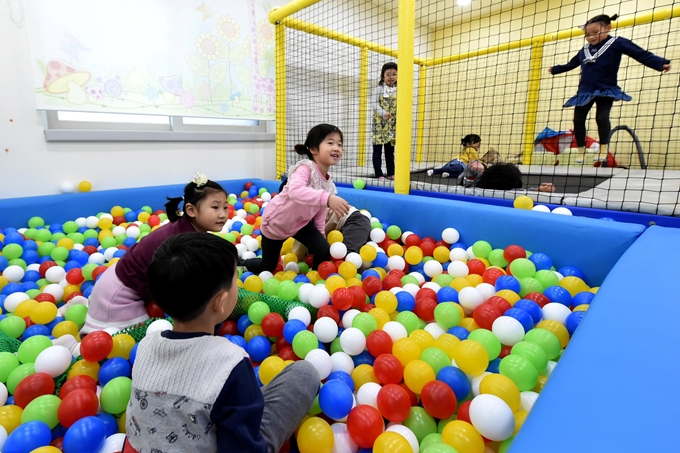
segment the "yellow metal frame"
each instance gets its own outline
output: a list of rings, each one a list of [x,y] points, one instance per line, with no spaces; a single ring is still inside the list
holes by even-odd
[[[387,47],[297,19],[288,16],[321,0],[294,0],[282,7],[274,8],[269,14],[269,22],[277,24],[276,39],[276,69],[277,177],[285,171],[285,73],[284,26],[361,48],[360,69],[360,106],[366,106],[368,96],[368,51],[398,58],[398,64],[403,68],[419,65],[418,101],[416,127],[416,162],[422,162],[424,152],[424,137],[425,103],[427,87],[427,68],[434,66],[525,47],[531,47],[531,57],[527,104],[525,118],[523,153],[522,163],[531,163],[539,98],[544,43],[573,38],[585,34],[579,27],[514,41],[445,57],[424,59],[414,56],[415,0],[399,0],[398,35],[398,51]],[[411,121],[413,110],[412,103],[413,71],[403,71],[399,76],[397,96],[397,124],[395,192],[405,194],[409,193],[410,179],[410,161],[412,134]],[[618,19],[611,27],[622,28],[680,17],[680,4],[670,7]],[[359,119],[359,145],[358,156],[361,167],[365,161],[366,149],[367,112],[365,108],[360,108]]]

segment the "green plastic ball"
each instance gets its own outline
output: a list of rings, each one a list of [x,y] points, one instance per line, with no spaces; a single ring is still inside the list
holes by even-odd
[[[73,233],[77,231],[78,230],[78,226],[75,221],[68,221],[63,224],[62,225],[62,230],[66,233]]]
[[[65,315],[65,319],[73,322],[80,328],[84,327],[86,317],[88,312],[88,307],[82,304],[73,305],[67,309]]]
[[[450,284],[454,279],[455,278],[448,274],[440,274],[435,277],[434,282],[438,284],[441,287],[446,287],[450,286]]]
[[[430,445],[442,443],[442,437],[440,433],[431,433],[424,438],[420,444],[420,451],[415,453],[424,453]]]
[[[140,225],[139,226],[140,232],[140,236],[141,238],[142,234],[147,234],[151,232],[152,227],[145,223]]]
[[[373,221],[372,223],[371,221],[371,229],[383,229],[383,224],[377,221]]]
[[[299,266],[300,275],[301,274],[306,274],[310,269],[309,265],[303,262],[298,264]]]
[[[535,273],[534,278],[537,280],[546,288],[553,286],[558,286],[560,281],[558,276],[552,271],[548,270],[540,270]]]
[[[115,238],[111,236],[106,236],[108,237],[103,238],[101,242],[101,244],[102,248],[106,249],[111,247],[115,247],[120,244],[118,244],[116,238]]]
[[[121,233],[121,234],[115,236],[116,245],[122,245],[125,240],[127,239],[127,235],[125,233]]]
[[[0,320],[0,331],[12,338],[17,338],[22,335],[26,328],[25,320],[17,316],[12,315]]]
[[[0,352],[0,383],[6,383],[8,377],[12,371],[18,367],[20,363],[17,357],[13,354],[9,352]]]
[[[40,227],[45,225],[45,222],[43,218],[39,217],[36,216],[29,219],[28,224],[29,228],[35,228]]]
[[[50,256],[53,260],[58,261],[65,261],[68,257],[69,250],[64,247],[58,246],[57,246],[50,252]]]
[[[248,210],[250,214],[255,214],[259,212],[260,211],[260,207],[256,204],[254,203],[250,205]]]
[[[55,232],[57,233],[53,233],[51,237],[51,241],[56,242],[66,237],[67,236],[63,233],[61,232]]]
[[[419,286],[419,283],[417,278],[411,275],[405,275],[405,276],[400,279],[402,286],[407,285],[405,284],[411,283]]]
[[[297,333],[293,339],[292,347],[295,354],[303,360],[307,354],[318,347],[318,340],[316,336],[311,332],[307,330],[304,330]]]
[[[87,229],[83,234],[85,239],[94,238],[98,238],[98,234],[96,230],[92,229]]]
[[[152,214],[153,212],[152,208],[149,206],[144,206],[140,208],[140,210],[145,212],[149,214]]]
[[[387,232],[387,235],[390,239],[395,240],[401,237],[402,232],[400,228],[396,225],[390,225],[387,229],[386,234]]]
[[[35,299],[35,297],[39,295],[42,292],[38,289],[33,289],[26,291],[26,293],[29,297],[31,299]]]
[[[253,324],[260,325],[264,316],[270,313],[270,308],[265,302],[257,301],[252,304],[248,309],[248,317]]]
[[[46,242],[50,240],[52,234],[51,233],[48,229],[38,229],[36,233],[34,239],[37,241],[42,242]]]
[[[272,296],[277,296],[278,292],[278,288],[281,283],[277,278],[269,278],[264,282],[263,287],[263,291],[265,295]]]
[[[526,341],[522,341],[517,343],[512,347],[511,354],[522,356],[529,360],[535,367],[540,375],[546,370],[548,359],[546,353],[540,346],[535,343]]]
[[[531,361],[522,356],[510,354],[502,359],[499,366],[499,372],[512,380],[516,384],[520,391],[528,391],[534,388],[538,381],[538,371]]]
[[[36,235],[38,230],[37,230],[34,228],[27,228],[29,229],[25,230],[23,234],[25,238],[30,239],[34,239]]]
[[[438,348],[434,347],[430,347],[425,349],[421,354],[420,359],[430,365],[436,374],[443,368],[447,366],[451,366],[451,360],[446,353],[442,350]]]
[[[258,192],[258,195],[261,195],[268,192],[268,189],[266,188],[260,188]]]
[[[355,316],[352,322],[352,327],[358,328],[366,337],[372,332],[377,329],[377,320],[373,316],[368,313],[361,312]]]
[[[553,360],[561,354],[561,345],[559,340],[555,334],[545,329],[535,328],[526,333],[524,340],[525,341],[534,343],[540,346],[545,352],[548,360]]]
[[[38,246],[38,253],[41,257],[50,256],[51,252],[56,248],[55,244],[51,242],[44,242]]]
[[[15,265],[20,267],[25,271],[27,266],[26,262],[22,259],[20,258],[16,258],[8,261],[8,265]]]
[[[427,413],[425,409],[421,407],[414,407],[411,407],[409,415],[402,423],[405,426],[411,430],[415,435],[419,443],[428,435],[437,432],[437,426],[433,417]]]
[[[131,391],[131,379],[123,376],[112,379],[103,388],[100,395],[100,403],[103,410],[110,414],[119,414],[126,410],[126,407],[130,399]]]
[[[289,301],[295,300],[298,294],[298,287],[295,281],[289,280],[285,280],[280,283],[277,289],[277,293],[279,298],[284,300]],[[266,280],[268,281],[272,279]]]
[[[362,178],[361,180],[360,178],[353,181],[353,187],[356,189],[360,190],[365,188],[366,184],[366,183]]]
[[[489,361],[496,359],[500,354],[502,346],[499,340],[495,334],[488,329],[474,329],[469,335],[467,339],[475,341],[484,347],[488,355]]]
[[[533,292],[542,293],[545,289],[541,282],[534,278],[523,278],[519,280],[520,286],[520,296],[524,297],[528,294]]]
[[[241,231],[240,231],[242,235],[250,235],[253,233],[253,229],[254,231],[253,225],[248,224],[244,224],[241,228]]]
[[[491,246],[488,242],[484,241],[476,241],[472,246],[472,250],[475,256],[479,258],[488,258],[492,250]]]
[[[536,270],[535,264],[531,261],[525,258],[517,258],[510,263],[510,270],[513,276],[514,276],[518,279],[534,277]]]
[[[82,274],[86,281],[87,280],[92,280],[92,273],[98,266],[97,264],[91,263],[82,267],[81,270]]]
[[[340,352],[344,352],[340,344],[340,337],[338,335],[331,343],[330,350],[331,356],[333,353]]]
[[[25,423],[31,421],[41,421],[47,424],[53,430],[59,422],[57,413],[61,400],[58,396],[52,395],[43,395],[34,399],[25,407],[21,417],[21,423]]]
[[[489,263],[494,266],[499,266],[497,267],[505,268],[508,264],[504,257],[504,249],[493,249],[489,254],[488,259]]]
[[[16,388],[22,380],[26,377],[35,373],[34,364],[32,363],[25,363],[17,367],[10,372],[7,378],[7,382],[6,386],[9,393],[14,395]]]
[[[23,247],[18,244],[11,243],[4,246],[2,253],[4,257],[8,260],[19,258],[23,253]]]
[[[69,238],[75,242],[73,243],[79,244],[83,244],[85,239],[86,239],[83,233],[75,232],[67,234],[67,238]]]
[[[413,313],[414,312],[408,311],[402,311],[397,315],[396,320],[399,323],[403,325],[406,330],[409,336],[413,331],[418,329],[419,325],[418,316]]]
[[[28,338],[19,346],[17,353],[17,357],[21,363],[33,363],[41,352],[53,345],[52,341],[47,336],[41,335],[36,335]]]
[[[460,322],[461,318],[460,310],[457,307],[453,302],[445,302],[438,304],[435,308],[434,313],[435,319],[438,324],[446,329],[456,326]]]

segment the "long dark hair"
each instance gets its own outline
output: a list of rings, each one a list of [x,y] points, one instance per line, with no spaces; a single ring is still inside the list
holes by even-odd
[[[187,215],[186,210],[187,203],[197,207],[202,200],[209,195],[215,192],[224,192],[226,197],[226,192],[221,185],[213,181],[209,180],[203,185],[199,186],[193,181],[186,185],[184,189],[184,196],[171,198],[167,197],[168,201],[165,205],[166,210],[166,214],[171,223],[181,219],[179,208],[180,203],[184,200],[184,204],[182,210],[183,215]]]
[[[480,143],[482,138],[478,135],[474,134],[469,134],[467,135],[461,139],[461,145],[465,147],[476,143]]]
[[[616,20],[618,17],[617,13],[612,16],[610,16],[602,14],[603,15],[598,15],[592,18],[586,22],[586,26],[591,24],[600,23],[607,26],[611,25],[611,22]]]
[[[398,72],[398,67],[397,63],[393,62],[390,62],[386,63],[382,66],[380,78],[379,85],[384,85],[384,75],[387,70],[392,69],[397,70]],[[395,85],[396,87],[396,82]]]
[[[310,160],[314,160],[313,154],[311,153],[311,149],[318,149],[322,141],[323,141],[331,134],[336,133],[340,135],[341,141],[343,141],[343,134],[339,128],[333,125],[323,123],[315,126],[308,132],[307,137],[304,144],[296,144],[294,148],[297,154],[302,155],[306,155]]]
[[[500,163],[490,166],[482,173],[477,183],[477,187],[484,189],[503,190],[518,189],[522,188],[523,183],[522,178],[522,174],[520,170],[516,165],[508,163]]]

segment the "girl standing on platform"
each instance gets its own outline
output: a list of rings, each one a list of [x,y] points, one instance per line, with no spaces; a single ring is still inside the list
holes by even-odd
[[[291,167],[288,173],[288,181],[280,194],[272,199],[265,208],[260,228],[262,235],[262,257],[245,260],[242,264],[251,272],[258,274],[264,271],[273,272],[278,265],[283,244],[289,237],[293,237],[305,246],[314,257],[312,268],[316,269],[319,264],[330,259],[330,247],[325,236],[325,228],[326,216],[329,208],[341,217],[348,213],[349,205],[344,199],[335,195],[337,191],[328,171],[330,167],[336,165],[342,156],[343,134],[337,127],[329,124],[319,124],[310,130],[304,145],[300,144],[295,146],[296,153],[308,156]]]
[[[373,149],[373,164],[376,178],[384,181],[385,177],[382,171],[382,149],[384,145],[387,171],[386,175],[388,179],[394,179],[394,147],[396,136],[396,106],[397,84],[397,63],[389,62],[382,66],[380,81],[373,93],[371,100],[371,108],[373,112],[372,137]]]
[[[581,76],[576,96],[572,97],[565,103],[564,107],[575,106],[574,121],[574,133],[581,156],[577,162],[582,162],[586,149],[586,118],[593,105],[597,105],[596,119],[600,143],[600,151],[595,160],[606,160],[609,140],[611,134],[610,113],[614,101],[618,100],[629,101],[633,99],[617,86],[617,74],[623,54],[630,56],[642,64],[658,71],[668,72],[671,67],[669,60],[657,56],[641,48],[627,39],[619,36],[613,37],[609,36],[612,21],[616,20],[618,16],[598,15],[589,20],[584,26],[586,45],[565,65],[556,65],[548,70],[553,76],[581,67]]]

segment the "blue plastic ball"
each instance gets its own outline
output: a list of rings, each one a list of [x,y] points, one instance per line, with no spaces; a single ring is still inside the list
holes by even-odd
[[[562,304],[568,307],[572,305],[573,299],[570,293],[565,289],[559,286],[552,286],[545,289],[543,294],[552,302],[557,302]]]
[[[40,257],[38,253],[39,252],[37,252],[33,250],[24,250],[24,251],[21,256],[21,260],[22,258],[26,263],[28,265],[32,264],[37,263]]]
[[[450,328],[447,332],[448,333],[453,335],[460,339],[462,341],[467,339],[470,333],[468,330],[461,326],[455,326]]]
[[[437,375],[436,379],[447,384],[454,392],[458,401],[461,401],[468,396],[471,390],[471,385],[469,380],[464,372],[458,368],[453,366],[447,366],[440,369]]]
[[[4,240],[4,245],[13,244],[17,244],[23,246],[25,240],[21,233],[16,232],[12,232],[7,234],[6,233]]]
[[[298,275],[292,280],[296,283],[310,283],[310,282],[309,278],[305,275]]]
[[[237,335],[234,335],[227,339],[245,350],[247,346],[246,340],[241,336]]]
[[[283,334],[285,339],[289,344],[293,344],[293,339],[297,333],[301,331],[306,330],[305,324],[300,320],[296,319],[293,319],[286,322],[283,329]]]
[[[119,377],[131,377],[131,367],[129,361],[121,357],[115,357],[104,362],[99,370],[98,379],[103,388],[110,380]]]
[[[336,420],[342,419],[348,415],[354,402],[353,393],[349,386],[343,381],[336,379],[326,382],[319,392],[319,404],[323,412],[329,417]]]
[[[34,324],[26,329],[22,335],[22,342],[29,338],[33,336],[39,335],[46,336],[52,333],[50,329],[44,325],[38,324]]]
[[[507,310],[504,314],[506,316],[512,317],[521,323],[524,329],[525,333],[534,328],[534,322],[530,314],[522,309],[513,307]]]
[[[48,425],[41,421],[31,421],[21,424],[8,436],[5,442],[3,450],[4,453],[28,453],[40,447],[49,445],[52,438],[52,434]]]
[[[98,452],[104,445],[107,431],[105,423],[100,419],[95,416],[87,416],[75,422],[68,430],[64,436],[63,441],[63,449],[64,453]]]
[[[516,293],[520,293],[521,286],[519,281],[513,276],[506,275],[502,275],[497,279],[495,283],[495,287],[496,291],[505,290],[510,290]]]
[[[0,256],[0,272],[4,271],[5,268],[9,266],[9,262],[6,257],[2,256]]]
[[[440,289],[437,293],[437,303],[450,302],[459,302],[458,295],[458,291],[451,287],[445,286]]]
[[[243,335],[248,327],[253,324],[252,323],[249,319],[247,314],[244,314],[238,319],[237,324],[237,328],[239,332]]]
[[[579,305],[588,304],[590,304],[592,300],[595,296],[596,295],[588,291],[584,291],[586,292],[581,292],[576,294],[573,298],[573,306],[575,307]]]
[[[575,267],[571,266],[566,266],[559,269],[558,272],[564,276],[565,277],[570,276],[577,277],[581,279],[584,279],[584,275],[583,275],[582,271]]]
[[[112,415],[107,413],[100,413],[95,416],[100,419],[104,424],[106,432],[106,438],[118,432],[118,422],[116,418]]]
[[[130,349],[129,361],[132,366],[134,366],[134,362],[135,362],[139,343],[137,343]]]
[[[537,271],[542,270],[550,270],[552,266],[552,262],[551,258],[547,255],[543,253],[538,252],[531,255],[528,259],[533,262],[535,266]]]
[[[500,358],[496,358],[496,359],[490,361],[488,366],[486,370],[487,372],[499,374],[499,368],[501,360]]]
[[[366,364],[372,366],[374,365],[375,359],[368,351],[369,350],[366,350],[361,353],[357,355],[352,357],[355,367],[358,367],[359,365]]]
[[[381,278],[379,273],[376,270],[372,269],[366,269],[362,274],[362,281],[371,276],[375,277],[379,279]]]
[[[386,254],[384,253],[378,253],[374,261],[373,262],[373,266],[376,267],[380,267],[384,268],[386,267],[388,262],[388,258]]]
[[[585,311],[576,311],[571,313],[566,317],[565,325],[571,337],[573,335],[577,327],[578,327],[586,313]]]
[[[53,441],[64,436],[67,430],[68,429],[59,423],[52,429],[52,441]]]
[[[40,273],[37,271],[33,270],[29,270],[25,272],[23,279],[24,282],[35,282],[41,278]]]
[[[543,316],[541,308],[537,303],[531,300],[527,299],[521,299],[515,303],[512,307],[518,309],[523,310],[528,313],[531,317],[534,324],[539,323],[542,319]]]
[[[347,373],[343,371],[334,371],[328,376],[327,381],[335,379],[343,381],[353,392],[355,389],[354,382],[351,376]]]
[[[261,336],[255,336],[248,342],[246,347],[246,351],[250,356],[251,360],[258,363],[261,362],[269,356],[271,352],[271,344],[269,340],[265,337]]]
[[[125,221],[127,222],[132,222],[136,221],[139,213],[138,211],[130,211],[124,214]]]
[[[396,295],[398,305],[397,306],[397,311],[401,312],[404,311],[414,311],[416,303],[414,296],[407,291],[399,291]],[[440,292],[444,289],[442,288]]]

